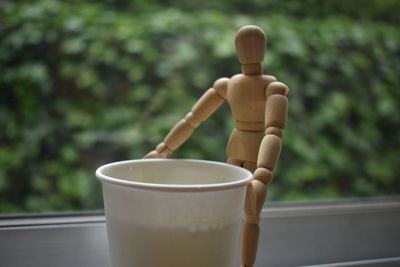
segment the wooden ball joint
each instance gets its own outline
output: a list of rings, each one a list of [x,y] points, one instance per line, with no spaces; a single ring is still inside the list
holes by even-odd
[[[235,42],[236,50],[239,61],[242,65],[242,73],[234,75],[230,78],[220,78],[202,96],[187,115],[174,126],[162,142],[157,146],[155,150],[148,153],[145,158],[160,158],[168,157],[189,138],[197,127],[221,106],[225,99],[230,106],[232,115],[236,122],[236,127],[232,132],[227,145],[226,153],[228,163],[243,167],[254,172],[254,179],[248,184],[244,206],[245,218],[241,250],[241,267],[252,267],[255,262],[258,243],[260,214],[267,194],[267,187],[272,181],[273,171],[279,158],[282,144],[283,131],[286,125],[288,109],[288,99],[289,89],[285,84],[278,82],[274,76],[263,74],[262,63],[265,55],[266,41],[265,33],[257,26],[249,25],[239,29],[236,35]]]

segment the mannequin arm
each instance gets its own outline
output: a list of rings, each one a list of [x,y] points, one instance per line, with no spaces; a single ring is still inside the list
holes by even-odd
[[[249,267],[253,266],[255,262],[258,243],[260,214],[267,194],[267,187],[272,181],[273,170],[279,158],[282,142],[283,130],[286,124],[288,109],[288,102],[287,97],[290,89],[284,84],[279,82],[271,82],[266,89],[265,122],[265,135],[260,145],[257,163],[257,168],[254,173],[254,178],[248,185],[245,202],[245,223],[243,233],[241,255],[241,267]]]
[[[173,127],[163,141],[156,148],[156,150],[150,152],[143,158],[157,158],[161,157],[163,158],[168,157],[189,138],[197,127],[221,106],[226,95],[226,90],[229,78],[221,78],[214,83],[213,88],[208,89],[193,107],[191,111]]]

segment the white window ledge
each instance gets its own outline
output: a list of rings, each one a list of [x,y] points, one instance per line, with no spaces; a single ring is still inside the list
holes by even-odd
[[[351,266],[356,267],[385,267],[400,266],[400,201],[396,200],[376,201],[343,203],[305,204],[271,204],[263,210],[261,226],[261,233],[256,267],[284,267],[288,266],[329,267]],[[20,218],[14,217],[5,217],[0,219],[0,265],[8,267],[41,267],[54,266],[61,267],[80,266],[89,267],[93,266],[100,267],[110,266],[107,249],[107,241],[104,216],[100,214],[78,215],[71,215],[65,214],[56,216],[40,216]]]

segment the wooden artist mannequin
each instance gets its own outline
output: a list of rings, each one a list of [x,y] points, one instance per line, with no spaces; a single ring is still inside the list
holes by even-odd
[[[266,196],[266,190],[272,179],[273,171],[280,154],[283,132],[287,118],[289,89],[285,84],[276,81],[275,77],[263,74],[262,62],[264,58],[266,43],[265,33],[258,26],[243,26],[237,33],[235,41],[236,49],[239,60],[242,65],[242,73],[229,78],[220,78],[214,83],[213,87],[207,90],[184,118],[175,125],[165,138],[163,142],[158,145],[155,150],[148,153],[144,158],[153,158],[168,157],[192,135],[193,131],[217,109],[226,99],[229,104],[237,126],[232,132],[227,145],[226,153],[228,158],[227,163],[243,167],[254,173],[254,179],[248,184],[245,201],[245,222],[243,231],[241,253],[241,267],[249,267],[254,265],[258,243],[260,215]]]

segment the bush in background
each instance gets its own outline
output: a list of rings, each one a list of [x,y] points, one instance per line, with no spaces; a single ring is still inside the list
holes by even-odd
[[[179,1],[169,1],[171,5],[181,4],[181,8],[166,8],[162,2],[145,3],[140,1],[99,3],[78,1],[64,2],[43,0],[33,3],[26,1],[1,3],[0,56],[0,212],[52,211],[101,208],[101,194],[99,182],[94,178],[94,169],[107,162],[141,157],[162,140],[172,126],[186,114],[198,98],[220,77],[229,77],[240,71],[233,44],[236,29],[246,24],[257,24],[265,30],[269,39],[264,71],[275,76],[291,88],[288,126],[284,138],[284,147],[269,197],[273,200],[296,200],[375,196],[399,194],[400,148],[400,102],[400,35],[397,16],[390,16],[400,10],[396,3],[388,1],[368,1],[364,8],[355,8],[348,4],[347,13],[336,15],[337,4],[319,8],[320,16],[297,3],[286,6],[277,1],[254,1],[241,15],[240,3],[229,5],[227,12],[223,12],[223,3],[207,5],[196,12]],[[173,156],[181,158],[193,158],[225,161],[225,144],[234,125],[228,105],[224,104]],[[271,8],[266,17],[260,10]]]

